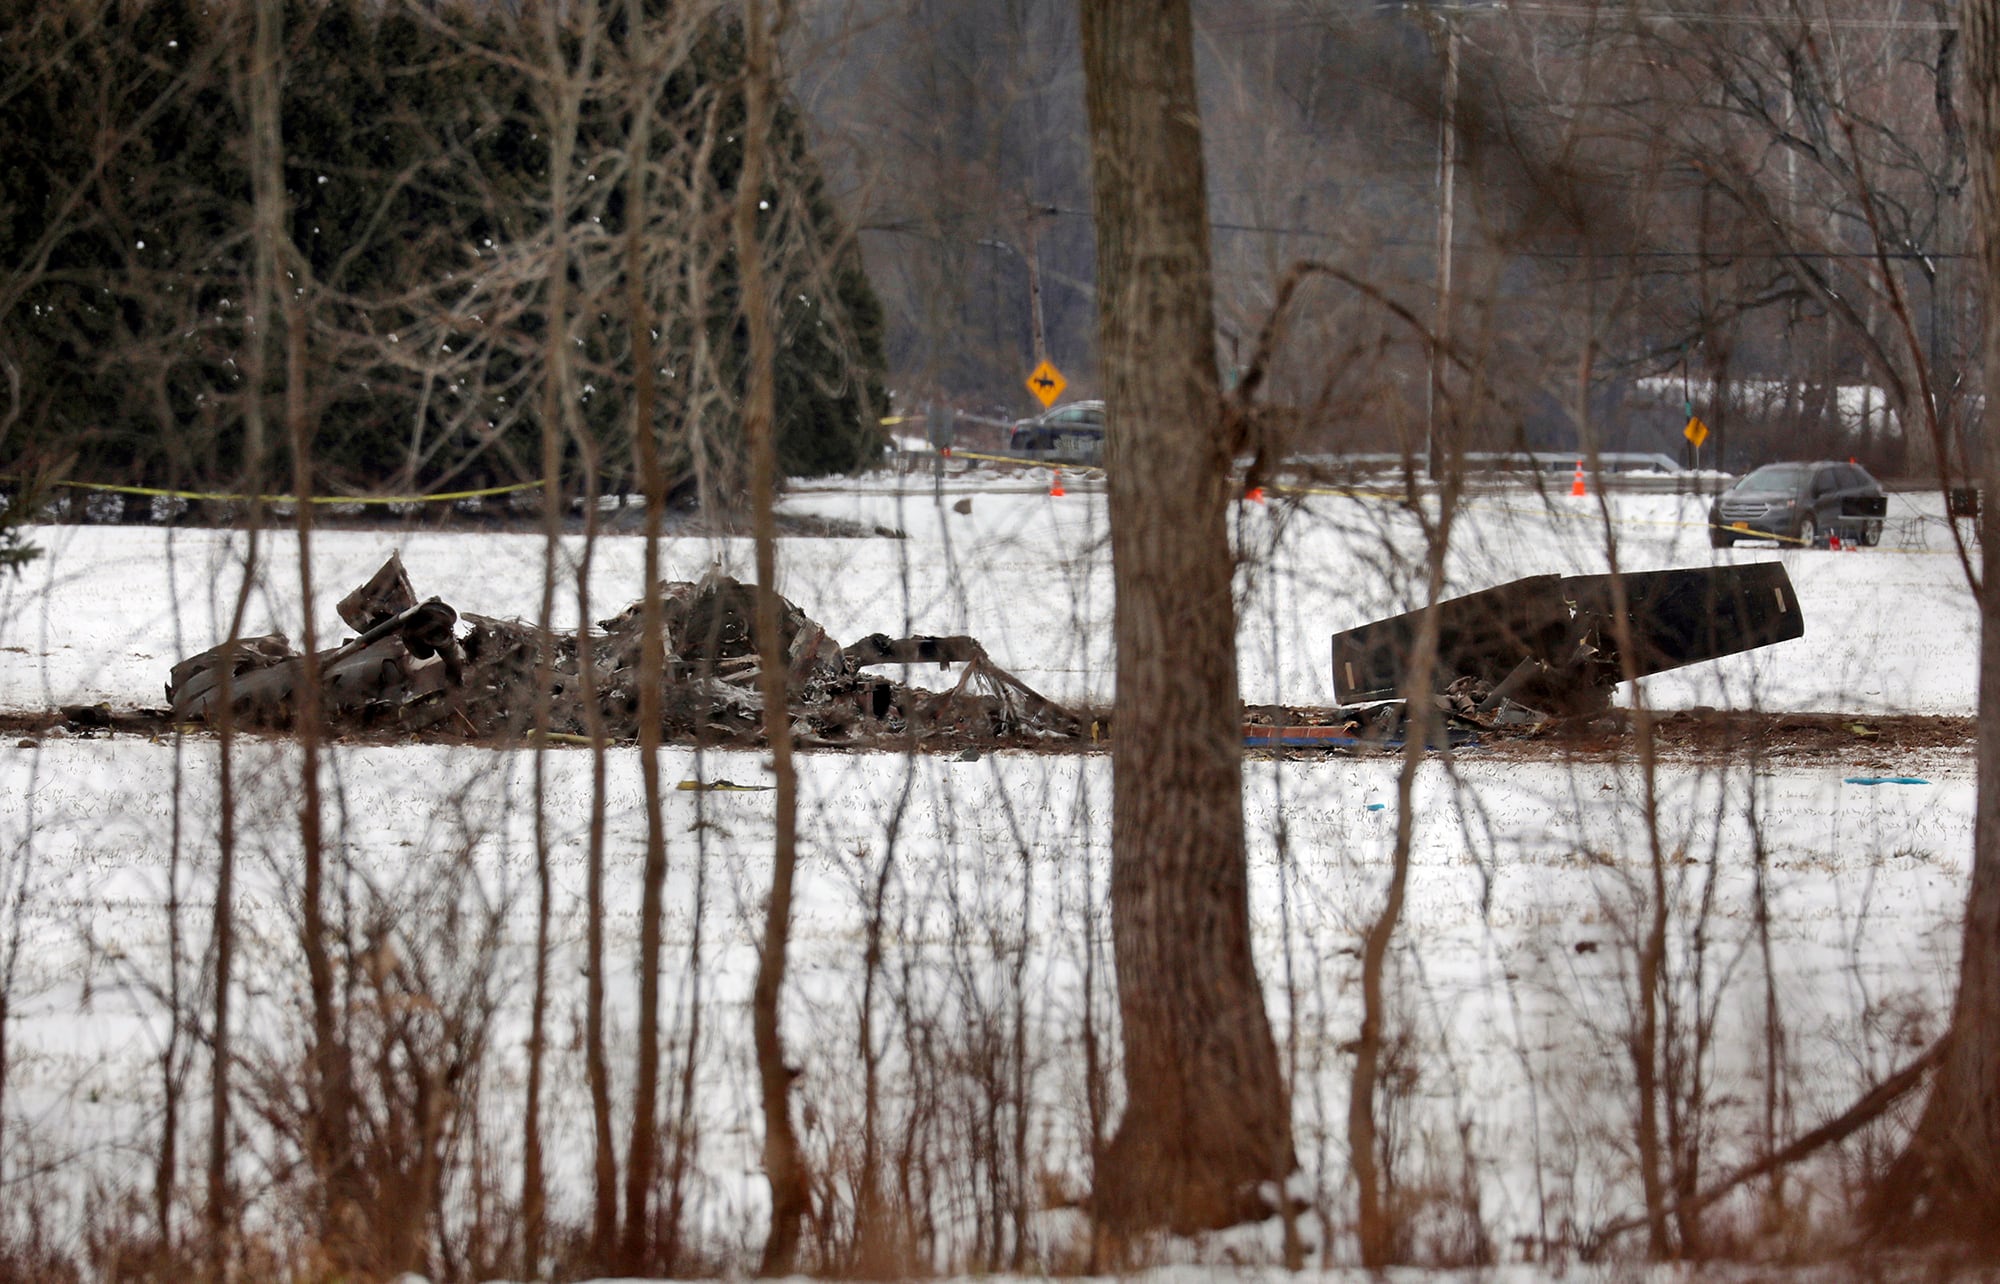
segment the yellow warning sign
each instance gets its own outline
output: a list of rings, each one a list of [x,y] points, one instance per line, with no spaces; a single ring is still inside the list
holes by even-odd
[[[1683,433],[1684,437],[1698,449],[1703,445],[1710,434],[1710,429],[1696,416],[1691,415]]]
[[[1067,386],[1067,380],[1049,361],[1043,360],[1027,378],[1026,385],[1046,409],[1051,406]]]

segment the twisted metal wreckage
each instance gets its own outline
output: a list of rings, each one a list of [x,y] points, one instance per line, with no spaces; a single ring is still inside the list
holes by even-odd
[[[338,603],[338,613],[358,635],[318,655],[319,683],[329,726],[339,732],[389,731],[468,739],[510,739],[532,734],[543,683],[548,693],[547,732],[553,737],[637,740],[642,602],[599,624],[585,649],[577,632],[459,612],[436,596],[419,601],[399,557],[393,554],[371,579]],[[843,648],[792,602],[781,598],[781,630],[794,735],[804,745],[871,747],[915,741],[937,748],[1074,740],[1087,733],[1087,722],[998,667],[972,637],[923,635],[892,639],[878,632]],[[748,743],[761,736],[763,716],[754,621],[757,589],[713,570],[697,582],[666,582],[659,587],[666,654],[662,734],[714,743]],[[283,635],[267,635],[212,648],[174,665],[166,689],[174,722],[212,722],[221,699],[223,664],[230,660],[229,696],[237,721],[248,725],[289,726],[305,675],[304,658]],[[930,690],[869,673],[871,666],[928,664],[965,666],[950,689]]]
[[[1435,604],[1436,650],[1425,681],[1448,743],[1460,744],[1482,735],[1529,735],[1565,721],[1589,720],[1607,711],[1618,683],[1798,638],[1804,634],[1804,617],[1783,563],[1769,562],[1599,575],[1530,577]],[[1420,609],[1333,635],[1334,690],[1343,706],[1302,718],[1299,711],[1252,710],[1257,725],[1245,727],[1247,745],[1269,748],[1334,748],[1352,744],[1400,745],[1407,724],[1405,696],[1418,669],[1414,659],[1425,613]]]
[[[1612,574],[1530,577],[1437,604],[1437,648],[1431,679],[1441,712],[1479,726],[1503,726],[1557,717],[1590,716],[1606,709],[1617,684],[1803,636],[1804,617],[1783,563],[1767,562]],[[1416,611],[1334,635],[1333,656],[1336,695],[1343,701],[1384,700],[1401,694],[1409,680],[1410,662],[1424,612]]]
[[[1530,735],[1560,721],[1602,714],[1617,683],[1803,636],[1803,617],[1783,564],[1772,562],[1592,576],[1536,576],[1439,603],[1430,697],[1452,744],[1480,735]],[[457,611],[436,597],[420,601],[395,555],[337,607],[357,636],[317,656],[322,706],[335,732],[389,732],[457,739],[514,739],[535,731],[537,702],[547,690],[547,733],[560,740],[636,740],[642,602],[603,622],[588,636]],[[1111,728],[1107,713],[1079,713],[1046,698],[995,664],[973,637],[874,634],[843,648],[793,603],[779,599],[793,735],[807,747],[978,749],[1006,746],[1061,748],[1094,742]],[[662,731],[667,737],[747,746],[763,735],[753,587],[714,571],[699,580],[660,586],[666,660]],[[1424,611],[1415,611],[1336,634],[1331,645],[1338,708],[1308,710],[1263,705],[1245,709],[1245,745],[1270,749],[1388,748],[1400,744],[1408,721],[1404,700]],[[291,724],[307,666],[285,637],[272,634],[218,646],[174,665],[167,688],[173,723],[212,722],[222,695],[222,667],[229,659],[234,717],[245,725],[281,727]],[[933,691],[866,672],[877,665],[964,665],[955,685]]]

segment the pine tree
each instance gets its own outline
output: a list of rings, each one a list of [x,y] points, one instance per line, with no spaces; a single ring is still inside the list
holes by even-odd
[[[360,0],[289,0],[282,108],[288,229],[284,284],[297,291],[309,331],[316,472],[330,487],[357,492],[526,481],[539,471],[536,414],[546,329],[533,259],[546,239],[547,142],[536,112],[532,23],[501,6],[445,5],[426,17]],[[100,10],[83,0],[48,7],[8,0],[0,17],[18,38],[0,44],[0,82],[23,87],[0,101],[0,350],[21,376],[22,414],[0,442],[0,472],[53,463],[82,480],[228,488],[240,468],[249,188],[225,13],[195,0],[154,0]],[[796,110],[780,110],[773,129],[768,242],[781,330],[778,411],[781,468],[796,475],[854,469],[878,453],[884,363],[881,311],[810,153]],[[704,415],[700,435],[670,416],[660,424],[668,441],[707,441],[724,503],[740,485],[741,432],[734,422],[745,351],[724,221],[739,163],[741,29],[716,18],[661,88],[651,160],[705,206],[655,210],[662,256],[703,257],[706,295],[692,311],[668,271],[649,278],[662,323],[661,366],[685,370],[705,338],[724,410],[663,404],[663,415]],[[600,438],[599,459],[622,460],[631,351],[619,309],[605,307],[580,334],[585,425]],[[628,106],[608,81],[587,106],[583,154],[614,165],[629,131]],[[616,244],[625,214],[616,184],[583,180],[576,216],[598,244]],[[603,254],[578,267],[577,297],[617,297],[619,265]],[[686,171],[697,155],[708,157],[700,182]]]

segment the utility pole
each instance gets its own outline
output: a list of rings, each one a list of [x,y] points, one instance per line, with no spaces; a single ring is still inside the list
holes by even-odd
[[[1048,359],[1046,343],[1038,246],[1038,228],[1041,220],[1058,212],[1054,206],[1031,203],[1027,207],[1022,225],[1024,245],[1020,247],[1005,239],[990,237],[979,239],[977,245],[1002,252],[1022,262],[1027,276],[1030,307],[1031,339],[1034,365],[1038,366]]]
[[[1026,222],[1026,253],[1024,258],[1028,279],[1031,310],[1031,338],[1036,369],[1047,360],[1047,356],[1038,247],[1038,226],[1044,210],[1031,206]]]
[[[1425,422],[1425,473],[1434,482],[1438,474],[1436,419],[1441,390],[1445,350],[1448,343],[1453,259],[1456,161],[1456,123],[1459,71],[1459,27],[1449,13],[1445,17],[1446,53],[1439,149],[1440,206],[1438,240],[1437,294],[1434,303]]]

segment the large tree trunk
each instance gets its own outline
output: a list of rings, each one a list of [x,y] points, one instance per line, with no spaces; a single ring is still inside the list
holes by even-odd
[[[1984,437],[1980,463],[1985,502],[1981,515],[1982,571],[1977,813],[1959,985],[1948,1042],[1928,1103],[1906,1151],[1895,1161],[1878,1187],[1871,1212],[1878,1227],[1895,1235],[1928,1238],[1945,1235],[2000,1248],[2000,1064],[2000,588],[2000,521],[1995,518],[1995,501],[2000,498],[2000,408],[1992,395],[2000,378],[2000,0],[1961,0],[1960,13],[1965,37],[1973,171],[1982,244],[1981,263],[1986,296]]]
[[[1230,549],[1226,526],[1231,459],[1222,430],[1214,341],[1203,157],[1194,82],[1191,17],[1185,0],[1084,0],[1081,17],[1092,147],[1098,253],[1100,372],[1107,402],[1117,673],[1113,767],[1112,927],[1125,1049],[1126,1111],[1098,1176],[1097,1210],[1112,1231],[1213,1228],[1268,1214],[1259,1186],[1284,1180],[1294,1165],[1287,1098],[1250,950]]]

